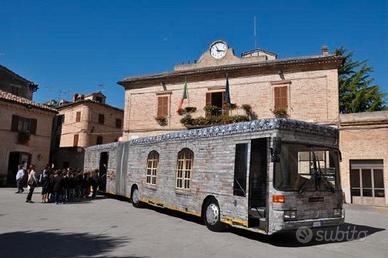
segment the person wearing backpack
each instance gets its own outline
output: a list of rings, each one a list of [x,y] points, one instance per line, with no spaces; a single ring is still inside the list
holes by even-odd
[[[28,203],[32,203],[32,201],[31,201],[34,190],[37,185],[37,180],[36,176],[35,167],[34,165],[30,165],[28,173],[27,185],[29,186],[29,192],[27,196],[26,201]]]

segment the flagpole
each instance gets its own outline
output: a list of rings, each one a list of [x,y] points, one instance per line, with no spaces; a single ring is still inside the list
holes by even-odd
[[[188,93],[188,89],[187,78],[185,75],[185,83],[187,87],[186,88],[187,99],[188,101],[187,102],[189,107],[190,105],[190,98]]]

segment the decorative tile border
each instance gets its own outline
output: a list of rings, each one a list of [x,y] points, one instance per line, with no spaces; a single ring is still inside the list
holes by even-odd
[[[130,140],[128,145],[135,145],[148,144],[169,141],[196,139],[233,135],[238,134],[280,129],[325,136],[324,135],[335,137],[338,137],[338,129],[330,126],[311,123],[295,120],[280,118],[274,118],[270,119],[263,119],[246,122],[236,123],[226,125],[207,127],[208,128],[194,129],[185,131],[169,133],[167,134],[146,137]]]

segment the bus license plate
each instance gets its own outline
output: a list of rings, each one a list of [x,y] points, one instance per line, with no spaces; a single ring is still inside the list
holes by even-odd
[[[313,222],[313,225],[311,226],[316,227],[320,227],[322,225],[321,221],[316,221],[318,222]]]

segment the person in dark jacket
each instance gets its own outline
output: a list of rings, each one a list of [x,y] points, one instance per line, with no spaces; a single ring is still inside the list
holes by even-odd
[[[59,204],[61,202],[62,194],[62,179],[58,172],[59,171],[56,171],[53,177],[52,184],[53,184],[53,188],[54,200],[56,204]]]
[[[50,173],[50,168],[48,164],[45,169],[42,172],[39,177],[39,183],[41,184],[42,188],[42,194],[41,192],[42,197],[41,202],[43,203],[47,203],[48,201],[49,189],[49,185],[50,179],[49,181]]]
[[[92,175],[91,179],[92,191],[92,198],[96,198],[97,190],[99,183],[99,175],[98,177],[99,171],[97,170],[95,170]]]
[[[82,184],[81,186],[82,180],[82,173],[81,173],[77,170],[74,175],[74,179],[75,191],[74,198],[77,202],[82,196]]]
[[[62,199],[63,203],[67,202],[68,201],[68,197],[69,181],[69,170],[67,169],[62,172],[62,186],[63,190],[62,195]]]
[[[83,183],[82,181],[83,187],[83,196],[84,198],[88,198],[90,194],[91,178],[90,180],[89,172],[85,172],[83,175]]]
[[[68,184],[67,197],[69,202],[73,202],[74,200],[75,184],[75,180],[74,173],[72,172],[68,172]]]

